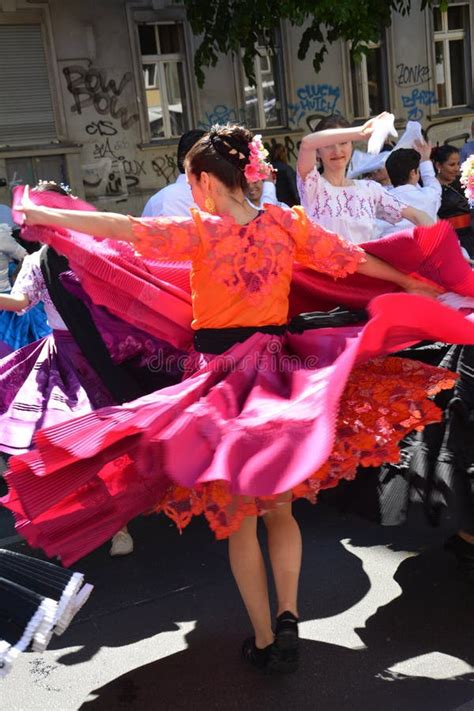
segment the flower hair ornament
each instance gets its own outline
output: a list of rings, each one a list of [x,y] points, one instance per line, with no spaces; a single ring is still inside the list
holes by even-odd
[[[244,173],[245,177],[248,182],[254,182],[265,179],[271,175],[272,171],[272,166],[266,162],[268,152],[263,145],[261,135],[256,135],[248,145],[248,151],[243,152],[232,145],[228,139],[218,134],[218,126],[211,129],[209,136],[211,142],[214,148],[222,157]]]
[[[461,176],[460,180],[462,185],[464,188],[465,195],[470,204],[471,208],[474,207],[474,154],[472,154],[461,164]]]
[[[245,177],[248,182],[256,182],[260,180],[264,180],[270,176],[272,172],[272,166],[265,160],[269,155],[262,142],[262,136],[259,134],[254,136],[249,145],[250,154],[249,159],[244,169],[244,173]]]

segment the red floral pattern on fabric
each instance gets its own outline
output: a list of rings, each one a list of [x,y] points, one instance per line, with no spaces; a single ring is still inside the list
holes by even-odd
[[[267,211],[284,226],[294,237],[296,244],[295,260],[302,264],[310,267],[317,271],[328,274],[335,278],[344,277],[348,274],[355,272],[358,264],[365,261],[364,252],[360,248],[344,239],[335,233],[331,232],[312,222],[307,216],[303,208],[298,206],[291,211],[279,210],[277,214],[274,207],[268,206]]]
[[[177,217],[145,218],[141,219],[129,217],[135,239],[134,246],[140,255],[154,259],[192,260],[196,258],[200,245],[200,239],[195,222],[191,218]]]
[[[342,398],[336,428],[335,446],[326,463],[310,477],[292,490],[292,499],[305,498],[315,504],[319,491],[336,486],[341,479],[353,479],[359,466],[378,466],[384,463],[396,463],[400,456],[398,443],[409,431],[422,429],[427,425],[441,420],[442,412],[429,398],[441,390],[452,388],[457,377],[455,373],[404,358],[388,357],[375,359],[352,370]],[[251,500],[246,497],[234,497],[225,481],[215,481],[190,489],[170,484],[166,495],[154,510],[165,513],[182,531],[196,515],[204,515],[217,539],[226,538],[238,529],[245,516],[262,515],[278,505],[279,497],[262,497]]]
[[[230,217],[214,217],[193,209],[191,218],[131,219],[136,248],[142,255],[155,259],[192,260],[191,277],[193,289],[194,328],[248,325],[281,324],[286,322],[288,315],[288,297],[294,260],[319,271],[329,274],[335,278],[344,276],[355,271],[358,264],[364,260],[364,252],[354,245],[348,243],[337,235],[311,223],[301,208],[286,210],[268,204],[265,212],[245,226],[239,225]]]

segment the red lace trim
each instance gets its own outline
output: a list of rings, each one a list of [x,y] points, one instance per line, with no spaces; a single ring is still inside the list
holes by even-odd
[[[455,373],[403,358],[387,357],[373,360],[353,370],[344,391],[337,420],[334,448],[326,463],[310,477],[292,490],[292,499],[305,498],[315,504],[319,491],[336,486],[341,479],[353,479],[359,466],[378,466],[384,463],[396,463],[400,458],[399,442],[412,430],[422,430],[426,425],[442,420],[442,412],[430,398],[439,391],[452,388],[457,377]],[[232,496],[225,481],[216,481],[190,489],[171,484],[162,501],[153,510],[157,512],[164,512],[182,531],[196,515],[204,515],[218,539],[226,538],[238,529],[245,516],[263,515],[277,505],[281,495],[255,498]]]

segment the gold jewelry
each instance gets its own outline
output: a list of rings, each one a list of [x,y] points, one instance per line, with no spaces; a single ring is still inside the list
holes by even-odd
[[[207,196],[204,202],[205,208],[208,213],[213,214],[216,212],[216,206],[215,202],[211,196]]]

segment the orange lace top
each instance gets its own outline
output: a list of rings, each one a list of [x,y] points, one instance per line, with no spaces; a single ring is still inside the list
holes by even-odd
[[[265,211],[247,225],[238,225],[231,216],[216,217],[192,208],[190,218],[170,217],[139,219],[130,217],[137,251],[144,256],[157,260],[162,259],[191,261],[191,283],[193,310],[192,329],[272,325],[286,324],[288,313],[288,300],[294,260],[318,271],[330,274],[335,278],[344,276],[355,271],[359,263],[365,260],[363,250],[310,221],[300,206],[287,211],[275,206],[267,205]]]

